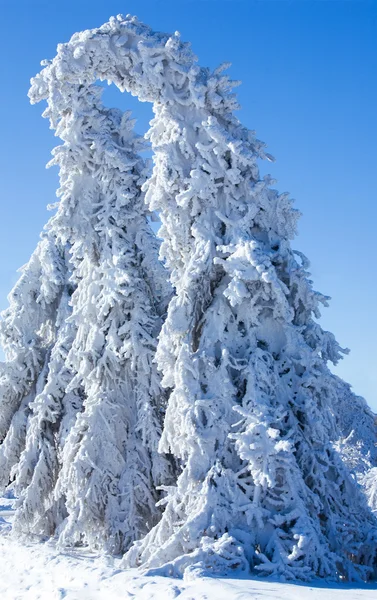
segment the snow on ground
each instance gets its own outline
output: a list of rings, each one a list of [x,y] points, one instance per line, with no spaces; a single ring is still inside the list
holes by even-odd
[[[356,587],[316,585],[299,585],[251,579],[224,579],[216,578],[198,579],[188,582],[167,578],[142,576],[135,570],[126,571],[119,569],[119,560],[91,554],[80,551],[59,553],[52,543],[20,543],[10,537],[12,510],[12,499],[0,499],[0,600],[125,600],[129,599],[142,600],[168,600],[178,598],[182,600],[377,600],[377,586]]]

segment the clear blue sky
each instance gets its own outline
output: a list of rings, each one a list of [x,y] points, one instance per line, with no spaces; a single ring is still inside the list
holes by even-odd
[[[289,191],[303,214],[294,246],[310,257],[315,288],[332,297],[331,308],[323,310],[322,325],[335,333],[341,344],[352,349],[337,371],[377,410],[377,365],[375,347],[377,332],[376,224],[377,220],[377,0],[259,0],[149,0],[63,0],[0,0],[0,74],[2,83],[0,101],[0,309],[7,307],[6,297],[17,278],[16,269],[26,262],[37,242],[39,233],[48,217],[45,206],[54,200],[57,183],[57,170],[44,170],[50,151],[57,141],[40,115],[43,107],[29,105],[27,94],[30,79],[39,69],[40,60],[54,57],[57,43],[67,41],[75,31],[99,26],[112,15],[131,13],[160,31],[180,31],[184,40],[190,40],[202,66],[214,67],[225,61],[232,62],[231,77],[244,81],[238,92],[242,108],[239,117],[265,141],[278,161],[268,169],[278,181],[279,191]],[[150,107],[109,87],[105,97],[107,103],[134,110],[140,132],[146,131],[152,113]]]

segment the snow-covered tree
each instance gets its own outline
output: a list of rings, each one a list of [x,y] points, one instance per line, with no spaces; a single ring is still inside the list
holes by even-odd
[[[51,350],[56,340],[56,330],[55,325],[57,316],[69,273],[69,269],[66,250],[57,241],[54,231],[49,222],[41,240],[29,261],[22,269],[22,275],[9,296],[9,306],[1,315],[0,327],[1,343],[5,352],[5,361],[0,366],[0,438],[2,442],[0,449],[0,484],[3,489],[12,477],[12,470],[18,461],[25,441],[26,423],[30,410],[30,404],[46,383]]]
[[[364,398],[355,395],[351,390],[351,386],[341,379],[334,376],[333,387],[333,412],[337,423],[336,436],[334,440],[334,446],[364,491],[369,505],[373,511],[377,513],[377,417],[367,404]]]
[[[154,174],[145,187],[151,208],[160,211],[162,250],[176,292],[160,337],[157,357],[165,388],[172,388],[160,449],[172,453],[184,465],[176,487],[171,487],[162,521],[129,552],[126,562],[151,568],[165,566],[161,572],[180,572],[193,566],[201,570],[252,567],[265,574],[305,578],[315,575],[349,578],[368,577],[376,566],[376,523],[355,481],[333,447],[337,425],[332,410],[333,379],[326,362],[337,362],[342,352],[332,335],[322,330],[315,319],[325,298],[312,290],[305,257],[291,248],[297,217],[286,194],[280,195],[258,173],[257,159],[264,156],[263,145],[233,117],[234,100],[229,81],[218,72],[210,74],[189,64],[189,52],[175,35],[160,45],[161,38],[138,44],[139,56],[132,55],[134,23],[113,22],[72,42],[71,51],[90,56],[92,70],[138,92],[153,56],[154,68],[148,94],[160,74],[165,80],[155,98],[155,117],[149,134],[155,154]],[[104,51],[114,38],[131,59],[132,72],[122,75],[118,63]],[[138,70],[136,60],[144,67]]]
[[[25,425],[25,440],[20,458],[13,467],[11,475],[14,480],[12,486],[18,497],[14,527],[15,533],[29,533],[45,536],[53,535],[57,527],[65,517],[67,513],[64,500],[60,497],[56,498],[55,489],[62,463],[61,454],[68,433],[72,427],[77,414],[82,409],[82,390],[74,390],[71,394],[66,391],[72,377],[72,371],[66,364],[66,359],[74,338],[75,330],[74,324],[70,322],[71,311],[70,300],[70,288],[67,286],[63,293],[55,324],[56,332],[56,339],[47,363],[45,380],[27,406],[27,419]]]
[[[368,470],[363,477],[361,482],[365,490],[367,497],[368,503],[372,510],[377,516],[377,467],[374,466]]]
[[[101,182],[85,212],[87,217],[80,238],[85,243],[85,250],[74,246],[72,254],[79,281],[72,298],[73,312],[72,318],[77,328],[77,334],[68,358],[77,374],[67,390],[82,386],[85,398],[83,410],[69,434],[63,454],[63,466],[58,483],[58,492],[65,496],[69,515],[61,534],[62,541],[69,544],[81,541],[116,552],[123,550],[148,530],[156,518],[156,487],[168,477],[168,463],[157,451],[164,405],[164,398],[153,361],[160,321],[157,309],[163,299],[162,292],[155,284],[161,279],[160,267],[155,253],[157,277],[147,276],[144,270],[145,254],[143,243],[150,233],[138,185],[144,174],[143,160],[136,158],[141,142],[132,131],[133,122],[118,111],[98,111],[98,123],[92,118],[80,124],[80,131],[91,147],[90,163],[84,155],[85,164],[81,167],[89,175],[95,163],[95,180]],[[77,144],[77,131],[71,135]]]
[[[256,162],[263,154],[263,147],[227,110],[227,84],[216,74],[207,84],[211,92],[215,87],[217,107],[210,104],[203,110],[194,101],[190,108],[192,120],[181,125],[162,109],[156,116],[150,136],[160,137],[156,153],[156,167],[147,194],[153,208],[160,210],[164,242],[162,246],[176,291],[162,330],[157,355],[165,386],[172,388],[160,447],[180,459],[185,465],[175,488],[170,490],[162,521],[128,553],[128,564],[143,564],[151,569],[165,566],[162,572],[224,570],[250,566],[263,574],[305,579],[317,575],[349,578],[366,577],[374,573],[376,554],[376,523],[359,488],[332,445],[338,429],[333,413],[334,381],[326,362],[337,362],[342,352],[332,335],[322,330],[315,319],[326,298],[313,291],[306,271],[308,264],[303,254],[292,251],[289,240],[294,234],[297,217],[286,194],[280,195],[270,187],[268,178],[260,179]],[[187,171],[184,156],[196,156]],[[174,248],[182,249],[177,258]]]
[[[98,29],[75,34],[69,43],[59,46],[57,56],[34,82],[35,96],[57,98],[56,90],[71,86],[88,87],[98,79],[105,79],[153,104],[155,115],[149,135],[155,155],[153,174],[143,188],[151,210],[158,210],[161,218],[162,256],[166,262],[175,292],[159,339],[157,358],[165,389],[171,390],[160,446],[162,453],[171,452],[183,467],[175,486],[167,486],[163,518],[126,554],[126,563],[167,573],[190,571],[209,572],[251,568],[262,574],[304,579],[316,576],[350,579],[376,575],[377,524],[355,479],[334,446],[340,431],[334,412],[338,387],[326,363],[338,361],[342,352],[333,335],[322,330],[316,319],[326,298],[312,290],[306,257],[290,248],[298,215],[287,196],[274,190],[268,177],[260,179],[257,160],[269,157],[253,132],[246,130],[232,114],[237,105],[229,79],[219,69],[213,73],[199,67],[188,45],[180,42],[179,36],[155,33],[134,18],[118,16]],[[104,179],[96,179],[90,158],[86,163],[88,183],[78,190],[82,205],[96,208],[82,211],[80,244],[72,246],[73,265],[79,276],[72,300],[72,318],[78,329],[68,360],[77,373],[68,390],[81,385],[85,390],[84,407],[71,430],[63,450],[63,466],[56,491],[66,497],[71,516],[63,523],[62,539],[104,543],[109,549],[122,548],[134,537],[115,515],[125,515],[134,500],[121,473],[133,451],[129,435],[141,429],[127,409],[140,406],[137,391],[154,389],[152,375],[134,380],[131,397],[125,392],[124,379],[142,375],[136,352],[130,361],[127,351],[131,328],[128,319],[120,329],[116,303],[122,302],[124,314],[147,314],[137,318],[143,349],[151,301],[140,301],[145,281],[132,276],[138,253],[128,260],[116,293],[108,285],[109,267],[115,268],[130,250],[127,227],[108,236],[108,216],[102,200],[106,194],[117,212],[119,205],[112,194],[113,174],[108,167]],[[100,146],[101,162],[118,165],[118,146],[109,140],[111,162],[98,138],[88,152],[82,138],[71,140],[79,164]],[[118,189],[130,191],[140,176],[135,162],[126,164]],[[89,432],[100,438],[108,428],[107,443],[102,451]],[[123,276],[132,280],[132,299],[126,296]],[[140,514],[151,509],[147,494]],[[129,398],[126,406],[119,407],[118,396]],[[145,495],[154,483],[152,476],[145,484]],[[114,526],[103,529],[104,515]],[[117,369],[123,359],[127,365],[120,373]],[[92,130],[84,129],[91,141]],[[60,112],[62,124],[67,112]]]
[[[337,449],[348,466],[355,474],[359,482],[363,485],[364,477],[370,469],[377,465],[377,415],[374,414],[366,402],[364,398],[355,395],[351,390],[351,386],[339,378],[334,376],[333,409],[337,424],[337,434],[340,437],[335,441]]]
[[[46,98],[49,106],[44,113],[65,143],[54,150],[52,163],[61,167],[58,211],[49,224],[60,244],[69,244],[70,277],[63,287],[59,307],[49,322],[54,332],[52,347],[44,358],[43,380],[32,395],[24,398],[23,447],[13,462],[10,476],[15,478],[14,487],[19,498],[15,521],[15,531],[46,535],[59,531],[61,544],[84,542],[118,553],[147,531],[156,519],[157,486],[169,479],[170,463],[157,450],[166,399],[153,362],[157,336],[170,292],[164,268],[158,260],[158,243],[151,229],[140,185],[145,178],[145,164],[138,154],[143,142],[133,131],[133,121],[119,110],[105,108],[101,103],[102,87],[59,84],[54,68],[48,64],[34,81],[30,93],[32,103]],[[36,322],[31,310],[20,326],[33,330]],[[2,448],[7,448],[7,437],[16,435],[10,428]],[[53,269],[46,258],[42,268]],[[41,320],[48,318],[41,307]],[[52,287],[54,280],[51,276],[48,284]]]

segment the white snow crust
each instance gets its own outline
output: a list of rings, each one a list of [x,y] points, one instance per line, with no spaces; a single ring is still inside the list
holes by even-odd
[[[119,568],[120,560],[88,552],[81,549],[59,552],[53,542],[43,543],[21,542],[10,535],[13,512],[12,507],[13,501],[6,498],[0,498],[0,562],[1,566],[0,595],[2,600],[166,600],[178,598],[184,600],[375,600],[377,593],[377,586],[352,587],[339,585],[326,586],[326,583],[298,584],[242,578],[197,578],[186,580],[157,576],[146,576],[139,573],[137,569],[124,570]]]

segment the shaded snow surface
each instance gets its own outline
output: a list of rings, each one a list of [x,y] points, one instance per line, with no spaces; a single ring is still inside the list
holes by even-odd
[[[78,550],[70,552],[58,552],[53,543],[23,543],[16,541],[10,537],[12,515],[12,499],[0,499],[0,600],[125,600],[129,599],[144,600],[168,600],[178,598],[182,600],[377,600],[377,586],[354,587],[342,586],[328,587],[324,584],[299,585],[252,579],[230,579],[210,578],[185,581],[160,577],[141,576],[134,568],[127,571],[119,569],[119,560],[104,557]]]

